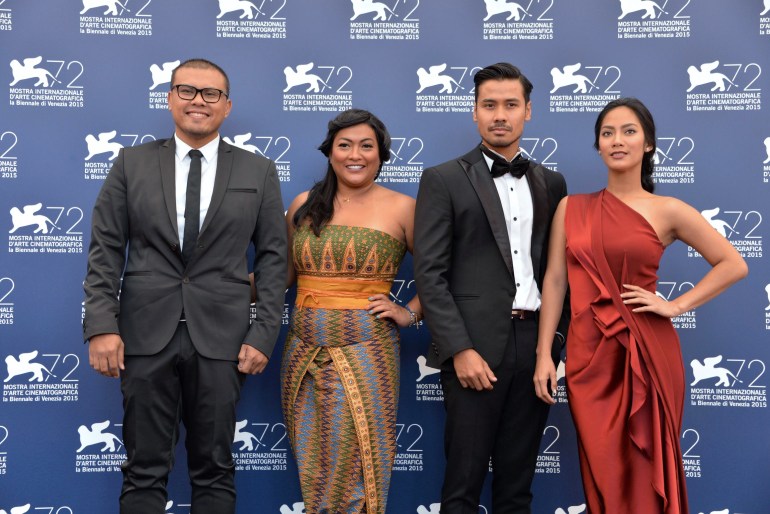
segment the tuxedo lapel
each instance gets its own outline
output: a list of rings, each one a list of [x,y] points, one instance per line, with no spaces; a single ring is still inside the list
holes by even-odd
[[[178,240],[177,210],[176,201],[175,178],[175,141],[173,137],[168,139],[159,146],[159,161],[162,187],[165,202],[170,221]]]
[[[462,165],[475,191],[481,202],[497,245],[512,277],[513,277],[513,269],[510,242],[504,214],[498,193],[486,162],[477,147],[459,160]]]
[[[204,234],[212,219],[215,215],[223,200],[226,192],[232,170],[232,163],[233,159],[231,146],[221,140],[220,141],[218,152],[217,168],[211,201],[205,218],[201,227],[200,234]]]
[[[531,254],[534,276],[538,281],[540,276],[540,271],[542,253],[545,246],[546,240],[549,235],[546,229],[548,225],[548,196],[546,183],[542,168],[535,163],[531,163],[526,176],[529,184],[533,203],[533,223],[531,243]]]

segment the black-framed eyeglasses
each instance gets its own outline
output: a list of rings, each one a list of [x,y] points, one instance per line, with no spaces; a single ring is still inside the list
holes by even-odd
[[[204,88],[200,89],[190,85],[182,84],[172,86],[171,90],[175,89],[179,98],[185,100],[192,100],[200,93],[203,100],[207,103],[217,103],[220,99],[222,95],[229,97],[228,93],[216,88]]]

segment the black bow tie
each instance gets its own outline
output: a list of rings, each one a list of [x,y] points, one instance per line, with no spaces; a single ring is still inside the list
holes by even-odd
[[[490,150],[481,144],[480,148],[483,154],[492,159],[491,173],[493,178],[497,178],[509,173],[516,178],[520,178],[524,176],[529,167],[529,160],[522,157],[520,152],[514,160],[510,162]]]

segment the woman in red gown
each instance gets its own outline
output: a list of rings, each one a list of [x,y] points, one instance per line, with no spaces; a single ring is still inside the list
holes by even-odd
[[[547,270],[543,286],[535,382],[536,395],[548,404],[554,403],[552,394],[556,389],[556,371],[549,353],[568,282],[570,287],[572,315],[567,342],[566,380],[570,408],[577,431],[582,480],[589,513],[687,514],[688,508],[679,437],[681,433],[685,380],[679,341],[670,319],[701,305],[747,274],[747,266],[739,254],[695,209],[674,198],[654,195],[652,177],[656,140],[654,122],[648,110],[638,99],[622,98],[609,103],[599,115],[595,127],[595,146],[608,169],[607,188],[593,194],[569,196],[561,201],[553,220]],[[657,268],[664,249],[678,239],[695,248],[713,268],[692,289],[669,302],[656,296]]]

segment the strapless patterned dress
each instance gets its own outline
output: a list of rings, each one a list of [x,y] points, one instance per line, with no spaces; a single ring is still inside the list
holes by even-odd
[[[297,227],[292,241],[297,283],[297,298],[284,350],[281,372],[283,413],[298,467],[305,509],[309,512],[384,514],[392,466],[396,450],[396,418],[399,382],[399,337],[397,326],[390,321],[378,319],[367,312],[368,297],[376,293],[388,294],[406,250],[405,245],[387,233],[363,227],[327,225],[317,238],[307,226]]]

